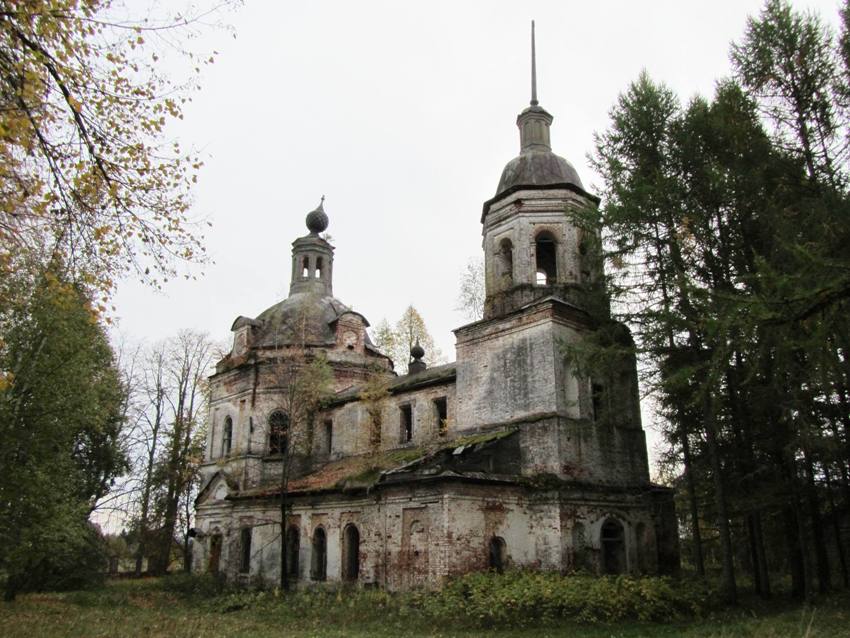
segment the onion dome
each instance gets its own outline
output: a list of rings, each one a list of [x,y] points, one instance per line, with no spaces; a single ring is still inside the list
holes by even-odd
[[[415,345],[410,348],[410,354],[413,360],[408,364],[408,374],[415,374],[423,371],[427,368],[427,364],[422,359],[426,353],[420,344],[418,336],[415,343]]]
[[[306,217],[306,225],[307,227],[313,235],[317,235],[327,229],[329,223],[329,219],[323,208],[323,204],[325,197],[323,195],[317,208],[310,212]]]

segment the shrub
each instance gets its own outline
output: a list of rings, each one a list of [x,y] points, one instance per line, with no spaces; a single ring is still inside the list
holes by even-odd
[[[14,575],[6,574],[5,579],[15,579],[12,588],[7,581],[1,584],[4,588],[13,592],[44,591],[64,591],[90,589],[101,586],[104,582],[108,564],[104,539],[96,528],[86,522],[75,526],[69,523],[65,528],[58,525],[39,528],[32,536],[35,540],[29,545],[18,549],[20,554],[26,556],[21,558]]]
[[[235,586],[227,583],[223,578],[210,574],[194,574],[182,572],[162,577],[158,582],[158,587],[163,591],[179,595],[186,598],[209,598],[223,595],[235,591]]]
[[[586,623],[605,623],[631,620],[650,621],[688,618],[703,614],[711,597],[706,587],[697,583],[686,583],[658,577],[633,578],[628,576],[600,577],[580,575],[562,576],[552,573],[514,571],[500,575],[492,573],[473,573],[449,582],[441,591],[430,594],[419,594],[416,603],[426,614],[435,618],[450,618],[484,627],[499,625],[517,626],[551,622],[562,619],[571,619]]]

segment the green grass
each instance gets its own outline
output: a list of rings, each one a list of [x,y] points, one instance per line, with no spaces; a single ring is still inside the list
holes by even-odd
[[[531,617],[524,628],[501,629],[497,627],[484,630],[461,626],[463,621],[435,620],[381,591],[299,593],[294,596],[276,596],[271,593],[191,593],[177,581],[116,581],[99,590],[25,595],[13,603],[0,603],[0,636],[7,638],[72,637],[140,637],[149,638],[178,637],[242,637],[261,638],[274,636],[373,637],[418,636],[467,637],[477,636],[516,637],[544,637],[633,638],[647,636],[666,638],[769,638],[790,637],[825,638],[850,636],[850,596],[844,593],[825,598],[812,608],[784,604],[779,600],[766,604],[747,600],[741,607],[691,622],[657,623],[628,623],[587,626],[564,620],[539,627]]]

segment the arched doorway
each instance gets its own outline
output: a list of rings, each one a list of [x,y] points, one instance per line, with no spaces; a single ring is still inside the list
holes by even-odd
[[[625,537],[623,525],[618,521],[614,519],[609,519],[602,525],[601,532],[602,566],[602,571],[607,574],[620,574],[626,572],[625,541]]]
[[[357,581],[359,576],[360,562],[359,552],[360,538],[359,529],[353,524],[348,524],[343,531],[342,566],[342,580],[350,582]]]
[[[327,570],[327,542],[325,530],[321,527],[317,527],[313,532],[311,559],[311,578],[315,581],[322,581],[326,580]]]
[[[298,526],[292,525],[288,529],[286,535],[286,560],[287,574],[291,580],[297,580],[299,576],[300,532]]]
[[[490,538],[488,553],[488,564],[490,569],[500,573],[504,571],[507,559],[506,542],[502,537],[494,536]]]

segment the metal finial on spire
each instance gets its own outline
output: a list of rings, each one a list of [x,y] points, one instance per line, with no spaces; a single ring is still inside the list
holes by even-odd
[[[324,193],[321,197],[320,205],[323,205],[323,203],[325,200],[325,196]]]
[[[531,26],[531,82],[532,80],[531,88],[532,90],[530,103],[533,107],[538,105],[537,93],[536,70],[536,58],[535,35],[535,23],[532,19]]]

